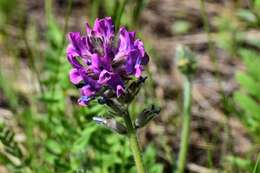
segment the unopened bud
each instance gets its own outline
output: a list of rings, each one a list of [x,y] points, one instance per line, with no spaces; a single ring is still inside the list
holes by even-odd
[[[123,116],[126,112],[126,108],[121,104],[120,103],[118,100],[110,98],[102,97],[101,96],[98,100],[98,103],[101,104],[106,105],[110,108],[114,115],[121,116]]]
[[[97,123],[102,125],[111,130],[116,132],[120,134],[126,134],[127,132],[127,131],[126,127],[122,124],[118,122],[113,118],[96,117],[95,117],[93,117],[93,120]]]
[[[138,78],[138,80],[133,81],[129,86],[126,91],[126,98],[125,96],[124,101],[125,103],[129,103],[133,100],[140,90],[143,83],[146,81],[147,77],[142,77]]]
[[[176,49],[176,64],[179,69],[182,73],[186,75],[190,75],[194,73],[196,71],[197,65],[196,59],[194,54],[193,53],[189,48],[182,46],[178,46]]]
[[[161,109],[159,107],[155,107],[153,104],[152,106],[143,110],[138,116],[135,121],[135,127],[138,128],[144,127],[145,125],[149,123],[149,121],[153,119],[154,118],[159,115]]]
[[[115,96],[115,94],[112,90],[108,89],[105,91],[104,91],[103,95],[105,96],[103,97],[109,98],[113,98],[111,97]]]

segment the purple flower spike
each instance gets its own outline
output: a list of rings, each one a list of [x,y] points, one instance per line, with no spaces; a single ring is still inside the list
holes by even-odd
[[[140,78],[144,69],[144,66],[149,62],[149,58],[146,52],[142,40],[134,38],[136,37],[135,32],[130,32],[124,27],[120,27],[118,34],[118,41],[116,38],[115,27],[110,16],[102,19],[96,19],[93,29],[90,27],[88,23],[86,23],[86,34],[82,35],[78,32],[69,32],[68,37],[69,43],[66,51],[68,60],[73,68],[69,74],[70,80],[73,84],[83,86],[80,90],[81,97],[78,101],[79,104],[83,106],[87,105],[89,101],[97,97],[102,96],[103,88],[108,89],[113,92],[116,97],[121,97],[126,92],[127,86],[126,86],[133,77]],[[117,45],[113,44],[117,42]]]

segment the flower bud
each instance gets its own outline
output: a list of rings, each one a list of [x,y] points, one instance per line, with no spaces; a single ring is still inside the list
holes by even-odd
[[[109,129],[111,129],[111,130],[116,132],[120,134],[126,134],[127,132],[127,130],[125,126],[118,122],[113,118],[96,117],[93,117],[93,120],[97,123],[102,125]]]
[[[138,80],[133,81],[129,86],[127,89],[126,94],[126,96],[125,96],[123,101],[126,103],[130,103],[133,100],[140,90],[143,83],[146,81],[147,77],[141,77],[139,78],[138,79]]]
[[[125,109],[124,105],[120,104],[120,102],[119,102],[115,99],[111,99],[103,97],[104,98],[101,98],[97,101],[101,104],[104,104],[108,106],[113,111],[113,115],[114,114],[118,116],[122,116],[126,114],[126,107]]]
[[[191,50],[186,47],[182,46],[178,46],[176,49],[176,64],[179,69],[182,73],[186,75],[190,75],[194,73],[195,72],[197,67],[197,63],[195,57],[195,56],[191,51]]]
[[[153,104],[152,106],[143,110],[138,116],[135,121],[135,127],[138,128],[144,127],[147,123],[148,125],[148,122],[154,118],[159,114],[161,109],[159,107],[155,107]]]

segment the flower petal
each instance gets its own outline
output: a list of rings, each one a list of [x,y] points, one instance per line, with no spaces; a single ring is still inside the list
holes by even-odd
[[[73,46],[75,50],[75,52],[76,50],[78,54],[80,54],[81,44],[81,39],[80,32],[71,32],[68,34],[68,38],[70,42]]]
[[[98,33],[99,36],[103,36],[106,41],[109,41],[113,36],[114,38],[115,26],[113,24],[111,17],[107,17],[103,19],[96,19],[95,22],[93,29],[94,31]]]
[[[145,53],[145,51],[143,43],[140,39],[136,39],[138,40],[135,40],[134,45],[140,52],[141,56],[144,57]]]
[[[78,99],[78,104],[81,106],[87,106],[89,102],[91,99],[91,98],[87,96],[83,96]]]
[[[94,95],[95,93],[95,92],[91,87],[90,85],[86,85],[80,89],[80,92],[82,96],[89,96],[87,97]]]
[[[79,69],[72,68],[74,69],[70,70],[69,74],[70,80],[73,84],[79,84],[83,79],[78,70]]]
[[[135,77],[139,78],[139,76],[140,78],[143,70],[143,68],[140,64],[136,64],[135,67]]]
[[[125,93],[125,91],[122,85],[117,85],[116,89],[116,93],[117,97],[118,97]]]
[[[119,31],[119,37],[118,46],[118,50],[119,52],[124,51],[128,52],[135,47],[134,46],[135,32],[128,32],[125,27],[121,27]]]
[[[106,84],[111,78],[112,73],[106,70],[102,70],[102,72],[100,74],[98,82],[100,84]]]
[[[134,67],[136,63],[138,57],[140,56],[138,51],[136,50],[132,50],[129,54],[126,61],[126,72],[129,74],[133,74],[134,70]]]

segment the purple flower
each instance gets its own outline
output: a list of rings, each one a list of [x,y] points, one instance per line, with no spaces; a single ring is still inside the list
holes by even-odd
[[[97,19],[92,29],[87,22],[86,27],[86,34],[82,35],[78,32],[70,32],[68,35],[69,44],[67,48],[67,56],[68,60],[73,67],[69,74],[71,82],[76,85],[81,84],[82,88],[80,89],[81,97],[78,101],[80,105],[87,105],[89,101],[98,96],[102,96],[102,88],[106,87],[107,88],[115,93],[115,96],[119,97],[125,93],[126,86],[129,80],[133,79],[133,77],[140,78],[144,69],[144,65],[148,64],[149,58],[144,48],[143,42],[139,39],[135,39],[135,32],[128,32],[125,27],[120,27],[118,35],[118,39],[116,41],[115,28],[110,16],[103,19]]]

